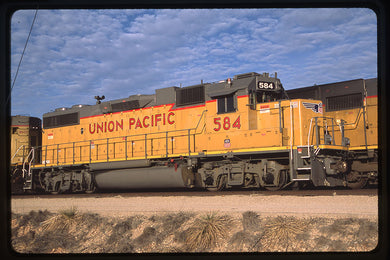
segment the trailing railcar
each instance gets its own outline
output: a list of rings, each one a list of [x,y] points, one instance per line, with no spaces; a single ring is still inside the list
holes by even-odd
[[[43,115],[42,146],[33,148],[32,152],[42,160],[28,169],[24,190],[41,190],[52,193],[67,192],[92,192],[96,189],[119,189],[165,187],[198,187],[214,190],[235,187],[255,187],[274,190],[302,183],[312,183],[316,186],[346,186],[348,173],[348,145],[350,141],[345,134],[345,122],[341,119],[336,120],[323,114],[322,101],[301,98],[288,100],[280,80],[266,73],[260,74],[252,72],[238,75],[222,81],[180,88],[172,87],[157,89],[154,95],[134,95],[127,98],[103,102],[103,97],[96,97],[96,105],[75,105],[70,108],[60,108]]]
[[[350,139],[349,152],[349,163],[351,169],[347,175],[348,186],[352,188],[362,188],[368,183],[377,183],[378,179],[378,109],[377,86],[377,78],[370,79],[359,79],[320,85],[316,85],[308,87],[290,90],[287,91],[289,98],[305,98],[321,100],[323,104],[323,110],[324,116],[345,120],[345,135]]]
[[[30,157],[33,155],[30,152],[32,147],[36,147],[42,145],[42,136],[41,121],[39,118],[20,115],[11,117],[11,176],[11,186],[13,192],[19,192],[23,191],[24,175],[30,164],[25,164],[27,163],[26,159],[28,156],[31,163],[40,163],[40,159],[38,156],[34,158]]]

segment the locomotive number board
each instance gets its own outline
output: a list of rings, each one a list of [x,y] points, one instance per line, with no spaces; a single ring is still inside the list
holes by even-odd
[[[271,82],[269,82],[259,81],[257,84],[257,89],[260,90],[274,90],[275,88],[275,83]]]

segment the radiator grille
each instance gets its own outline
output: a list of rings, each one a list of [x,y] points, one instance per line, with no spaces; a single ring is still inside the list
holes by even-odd
[[[361,93],[354,93],[356,94],[351,94],[339,96],[327,97],[326,100],[326,110],[329,111],[333,111],[350,109],[362,107],[363,103],[363,98]]]
[[[50,128],[79,124],[79,116],[78,112],[74,112],[76,113],[71,113],[62,115],[54,116],[43,118],[43,126],[45,129]]]
[[[182,106],[194,104],[199,103],[204,103],[205,101],[204,88],[203,84],[198,86],[188,87],[184,88],[180,88],[176,90],[176,105],[178,106]]]
[[[121,102],[119,103],[111,104],[112,112],[117,112],[129,110],[136,109],[140,107],[139,102],[138,100],[133,100],[131,101]]]

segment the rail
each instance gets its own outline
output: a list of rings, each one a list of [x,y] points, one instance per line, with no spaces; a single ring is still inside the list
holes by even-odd
[[[35,147],[42,160],[42,165],[69,165],[96,162],[107,162],[134,159],[145,159],[153,157],[157,158],[167,158],[173,155],[179,154],[183,155],[195,152],[196,142],[196,136],[202,133],[205,128],[205,123],[200,127],[202,120],[207,110],[204,110],[197,124],[194,128],[166,131],[151,133],[146,133],[122,136],[105,138],[73,142],[62,143]]]

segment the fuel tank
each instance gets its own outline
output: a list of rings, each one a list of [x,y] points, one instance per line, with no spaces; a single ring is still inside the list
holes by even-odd
[[[99,189],[128,189],[171,188],[185,188],[181,172],[181,167],[155,166],[150,167],[119,169],[113,169],[99,170],[94,172],[96,184]]]

